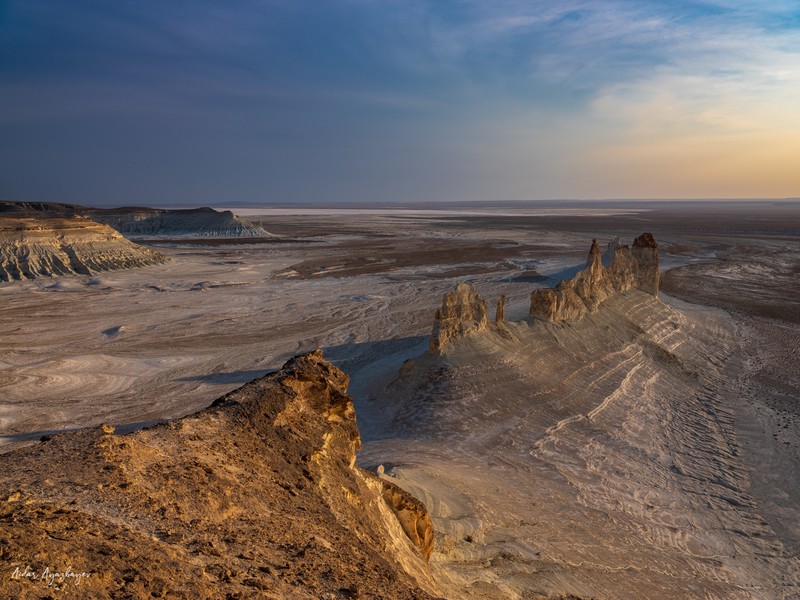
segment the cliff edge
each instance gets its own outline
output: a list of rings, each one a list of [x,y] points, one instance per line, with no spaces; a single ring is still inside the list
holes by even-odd
[[[280,371],[255,380],[215,401],[209,408],[189,416],[125,435],[115,435],[109,426],[55,435],[35,446],[0,455],[0,564],[5,577],[0,578],[0,594],[4,597],[39,597],[57,589],[60,597],[152,597],[376,598],[425,599],[436,593],[425,562],[432,548],[433,533],[425,507],[408,493],[353,465],[361,442],[345,373],[323,360],[321,350],[291,359]]]

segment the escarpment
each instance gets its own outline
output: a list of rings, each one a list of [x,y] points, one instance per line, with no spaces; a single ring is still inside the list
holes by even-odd
[[[147,596],[309,598],[359,597],[430,598],[436,593],[425,562],[432,548],[432,529],[423,504],[353,464],[361,443],[352,402],[347,393],[348,377],[316,352],[292,358],[280,371],[253,381],[215,401],[209,408],[189,416],[119,436],[108,426],[55,435],[35,446],[0,455],[0,537],[3,541],[2,565],[5,573],[67,569],[84,574],[78,591],[86,597],[142,597]],[[40,579],[3,577],[0,581],[0,596],[31,597],[50,591]],[[68,592],[74,581],[66,578],[55,585]]]
[[[634,240],[632,247],[621,245],[616,240],[610,244],[605,256],[610,263],[609,267],[604,266],[597,241],[593,240],[585,268],[579,272],[571,279],[562,281],[554,288],[538,289],[533,291],[531,295],[530,316],[553,322],[579,320],[588,312],[595,312],[602,303],[614,294],[632,289],[638,289],[654,296],[658,296],[659,278],[658,246],[651,233],[644,233]]]
[[[98,208],[69,204],[38,202],[20,202],[0,201],[0,215],[33,218],[63,218],[84,217],[110,226],[127,237],[134,238],[266,238],[272,235],[259,225],[242,218],[227,210],[219,211],[208,207],[183,209],[166,209],[143,207]]]
[[[271,235],[261,226],[236,216],[230,210],[218,211],[211,208],[183,209],[158,209],[139,207],[130,207],[117,209],[96,209],[92,211],[91,218],[107,224],[129,237],[191,237],[232,238],[265,238]]]
[[[4,217],[0,219],[0,281],[5,281],[71,274],[89,274],[105,271],[131,268],[162,263],[168,259],[160,253],[132,243],[111,227],[79,217],[65,218],[26,218]]]

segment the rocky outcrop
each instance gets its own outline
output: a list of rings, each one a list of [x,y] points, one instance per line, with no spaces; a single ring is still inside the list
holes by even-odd
[[[5,281],[71,274],[85,274],[157,264],[167,261],[166,257],[151,249],[132,243],[110,227],[80,217],[64,218],[26,218],[0,217],[0,281]]]
[[[179,238],[186,237],[209,238],[266,238],[272,235],[261,226],[236,216],[230,211],[218,211],[209,207],[193,209],[160,209],[144,207],[125,207],[108,209],[87,207],[78,205],[41,202],[20,202],[0,201],[0,215],[33,218],[63,218],[81,216],[110,226],[129,238]]]
[[[631,252],[637,265],[636,276],[634,287],[651,294],[657,297],[660,283],[659,266],[658,246],[653,236],[649,233],[644,233],[634,240]]]
[[[498,300],[496,306],[495,319],[495,323],[501,323],[505,321],[505,307],[506,297],[505,295],[501,295]]]
[[[485,329],[488,323],[486,302],[480,296],[473,285],[462,283],[457,286],[456,290],[446,294],[443,299],[442,306],[436,313],[433,329],[429,345],[429,352],[439,352],[451,338]]]
[[[0,455],[0,562],[5,576],[0,579],[0,597],[32,597],[57,592],[65,597],[378,598],[429,599],[434,589],[425,561],[431,550],[432,532],[424,505],[354,464],[360,441],[352,400],[347,394],[348,377],[316,352],[292,358],[280,371],[254,381],[226,395],[199,413],[125,435],[115,435],[109,426],[55,435],[35,446]],[[50,589],[44,579],[21,576],[24,571],[65,573],[68,567],[73,574],[82,574],[76,589],[77,575],[57,578]]]
[[[405,533],[420,550],[423,557],[428,561],[434,548],[434,532],[432,523],[427,509],[420,501],[398,486],[386,480],[382,480],[383,488],[383,498],[396,515]]]
[[[602,303],[614,294],[635,288],[656,296],[658,295],[659,271],[658,246],[652,235],[645,233],[635,239],[632,247],[619,244],[618,239],[609,244],[607,252],[602,257],[596,239],[590,249],[585,268],[576,274],[572,279],[561,281],[555,288],[537,289],[531,295],[530,316],[553,322],[579,320],[588,312],[595,312]],[[604,260],[611,263],[607,267],[603,265]]]
[[[163,209],[129,207],[130,208],[93,210],[90,217],[100,222],[106,223],[130,238],[167,237],[265,238],[272,235],[260,226],[236,216],[230,211],[219,211],[209,208],[167,210]]]

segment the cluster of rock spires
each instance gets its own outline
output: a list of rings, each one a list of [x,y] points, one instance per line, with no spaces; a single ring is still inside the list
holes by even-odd
[[[264,238],[272,236],[263,227],[236,216],[230,210],[218,211],[211,208],[179,209],[174,210],[130,207],[128,208],[96,210],[91,214],[93,219],[107,224],[129,237],[194,237],[239,238]]]
[[[164,262],[168,259],[160,253],[129,241],[111,227],[79,217],[38,219],[0,217],[0,281],[31,279],[38,277],[71,274],[92,274],[97,272],[145,266]]]
[[[635,288],[656,296],[658,295],[659,279],[658,245],[650,233],[644,233],[634,240],[632,248],[626,245],[620,245],[618,239],[611,243],[606,255],[610,261],[609,268],[603,265],[597,240],[593,240],[585,268],[579,272],[571,280],[563,280],[554,288],[538,289],[531,293],[530,316],[553,322],[579,320],[588,312],[594,312],[603,302],[614,294]]]
[[[531,295],[530,316],[550,322],[565,322],[581,320],[587,313],[595,312],[603,302],[615,294],[633,289],[637,289],[657,297],[659,286],[659,267],[658,246],[651,233],[644,233],[634,240],[632,247],[620,244],[618,237],[610,243],[605,255],[601,256],[597,240],[593,240],[585,267],[569,280],[563,280],[554,288],[535,289]],[[444,296],[442,307],[437,310],[428,350],[433,353],[441,352],[450,339],[486,329],[489,325],[486,303],[480,296],[474,286],[462,283],[453,291]],[[501,296],[497,303],[495,323],[500,325],[505,319],[505,296]],[[603,266],[604,259],[609,266]]]
[[[279,372],[257,379],[215,401],[207,410],[125,435],[115,435],[110,425],[55,435],[34,446],[0,455],[0,566],[0,594],[4,597],[41,597],[59,590],[75,597],[170,597],[371,598],[426,599],[436,594],[425,563],[433,548],[433,530],[425,506],[403,490],[354,465],[360,440],[346,374],[324,360],[321,351],[292,358]],[[49,581],[23,573],[43,574],[45,570],[63,575]]]

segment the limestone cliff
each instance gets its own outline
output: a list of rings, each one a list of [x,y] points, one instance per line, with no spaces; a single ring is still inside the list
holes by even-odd
[[[129,237],[166,237],[266,238],[272,235],[259,225],[250,222],[235,215],[230,211],[218,211],[211,208],[185,209],[159,209],[130,207],[128,208],[96,210],[91,211],[91,218],[109,225]]]
[[[33,218],[60,218],[81,216],[110,226],[129,238],[172,238],[179,237],[216,238],[266,238],[272,235],[261,226],[234,215],[230,210],[219,211],[208,207],[191,209],[163,209],[144,207],[98,208],[88,207],[79,205],[43,202],[22,202],[0,201],[0,215]]]
[[[463,283],[457,286],[456,290],[448,293],[444,296],[442,306],[436,313],[434,324],[429,346],[431,352],[439,352],[452,337],[472,332],[476,332],[486,328],[488,321],[486,302],[478,294],[474,286]]]
[[[562,280],[555,288],[537,289],[531,295],[530,316],[554,322],[579,320],[588,312],[594,312],[606,300],[614,294],[635,288],[657,296],[659,283],[659,270],[658,247],[651,233],[644,233],[635,239],[632,248],[626,245],[620,245],[617,239],[610,244],[605,256],[601,256],[596,239],[592,243],[585,268],[579,272],[571,280]],[[607,267],[603,265],[603,258],[611,264]]]
[[[406,493],[353,465],[360,440],[346,374],[324,360],[320,351],[292,358],[280,371],[255,380],[215,401],[208,410],[126,435],[114,435],[110,426],[55,435],[39,444],[0,456],[1,597],[38,597],[57,592],[59,597],[314,598],[430,598],[434,589],[425,561],[431,550],[432,531],[425,507]],[[70,568],[72,575],[54,578],[54,589],[42,577],[23,576],[24,572],[64,574]]]
[[[151,249],[132,243],[110,227],[80,217],[66,218],[26,218],[0,217],[0,281],[4,281],[70,274],[91,274],[97,272],[157,264],[168,260],[163,255]]]

